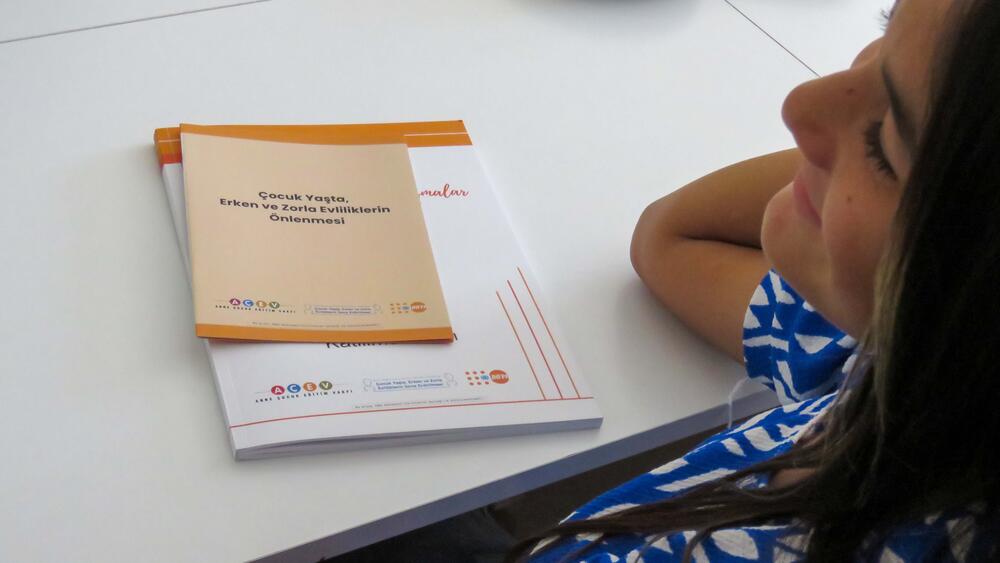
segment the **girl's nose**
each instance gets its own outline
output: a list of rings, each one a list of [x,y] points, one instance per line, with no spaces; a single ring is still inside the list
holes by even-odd
[[[863,77],[868,71],[867,64],[857,64],[849,70],[827,76],[804,83],[792,90],[786,98],[782,108],[782,117],[804,156],[814,166],[827,171],[831,170],[837,158],[838,150],[847,139],[844,135],[855,126],[862,107],[864,95]]]

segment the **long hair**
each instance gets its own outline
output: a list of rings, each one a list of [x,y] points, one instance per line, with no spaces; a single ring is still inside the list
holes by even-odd
[[[784,454],[696,488],[680,496],[590,520],[567,521],[518,545],[509,557],[520,560],[540,539],[586,533],[604,537],[620,534],[657,535],[695,529],[684,555],[689,560],[693,547],[715,529],[787,519],[803,523],[808,529],[807,560],[835,562],[871,557],[897,526],[914,523],[935,512],[975,507],[975,516],[951,534],[986,538],[989,559],[1000,556],[1000,380],[1000,0],[958,0],[950,32],[935,54],[927,120],[893,225],[892,239],[876,279],[876,309],[871,327],[861,344],[863,358],[850,378],[851,390],[841,394],[825,421],[826,427],[816,440],[799,444]],[[744,490],[738,484],[746,476],[793,468],[813,468],[811,475],[787,487]]]

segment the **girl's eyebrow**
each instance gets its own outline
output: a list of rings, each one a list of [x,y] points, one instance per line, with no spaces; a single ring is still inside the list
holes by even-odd
[[[915,153],[917,137],[915,125],[916,121],[912,118],[912,114],[906,111],[906,106],[903,102],[887,68],[884,63],[881,67],[881,73],[888,95],[891,110],[896,126],[907,152],[911,155]]]

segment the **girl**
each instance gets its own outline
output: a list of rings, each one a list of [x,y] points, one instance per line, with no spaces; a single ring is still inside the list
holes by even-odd
[[[1000,475],[1000,154],[1000,0],[898,0],[888,18],[885,36],[863,50],[849,70],[806,83],[789,93],[782,114],[799,148],[752,160],[710,175],[650,205],[637,224],[631,255],[637,271],[656,296],[692,329],[746,365],[749,376],[771,386],[785,405],[711,438],[684,457],[596,498],[554,529],[522,544],[511,556],[532,561],[738,561],[757,560],[862,561],[998,560]]]

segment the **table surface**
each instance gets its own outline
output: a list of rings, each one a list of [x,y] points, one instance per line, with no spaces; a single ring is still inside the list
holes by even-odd
[[[742,370],[692,335],[654,301],[630,269],[627,246],[636,219],[646,204],[709,170],[792,144],[778,114],[786,91],[813,74],[723,0],[624,3],[568,0],[386,1],[382,3],[302,0],[258,3],[1,44],[0,67],[6,86],[0,96],[0,168],[5,200],[2,293],[7,299],[0,339],[5,365],[0,377],[8,401],[0,442],[8,453],[0,473],[0,560],[134,561],[238,561],[273,555],[275,560],[306,561],[343,552],[702,431],[724,421],[726,397]],[[601,429],[242,462],[233,461],[205,350],[193,335],[190,296],[151,145],[152,129],[181,122],[344,123],[465,118],[491,179],[606,417]],[[760,410],[774,401],[764,390],[749,388],[736,403],[736,416]],[[559,230],[550,230],[552,215],[561,217]]]
[[[0,43],[38,38],[56,34],[69,33],[103,27],[126,24],[140,21],[187,14],[201,11],[235,7],[272,0],[104,0],[68,1],[3,0],[0,5]]]
[[[847,68],[860,50],[870,42],[881,35],[881,11],[890,9],[895,0],[726,0],[818,75],[825,75]]]

